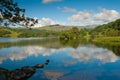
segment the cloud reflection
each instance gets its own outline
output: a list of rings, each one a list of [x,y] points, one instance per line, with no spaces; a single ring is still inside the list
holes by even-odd
[[[64,73],[59,71],[50,70],[46,70],[45,72],[44,70],[44,73],[47,79],[52,80],[59,80],[57,79],[64,75]]]
[[[69,55],[73,58],[77,59],[79,61],[83,62],[87,62],[92,61],[97,59],[98,60],[102,62],[103,63],[114,62],[118,60],[118,58],[113,52],[106,49],[101,48],[97,48],[85,47],[81,47],[77,48],[77,50],[73,49],[70,53]]]
[[[64,50],[64,48],[59,49],[55,49],[51,48],[53,49],[49,48],[46,48],[38,46],[28,46],[24,47],[16,47],[6,48],[2,51],[1,49],[0,52],[0,62],[1,64],[4,60],[9,59],[13,61],[16,60],[21,60],[33,55],[37,57],[39,55],[45,56],[49,56],[53,54],[54,53],[56,53]],[[5,53],[2,53],[3,52]]]
[[[50,56],[54,54],[55,53],[62,53],[63,51],[67,54],[69,55],[65,57],[67,58],[69,56],[72,58],[74,58],[81,62],[87,62],[97,60],[102,61],[100,62],[105,63],[114,62],[118,60],[118,58],[113,52],[106,49],[94,47],[94,46],[79,47],[76,49],[68,47],[70,48],[58,48],[60,49],[49,48],[37,46],[26,46],[24,47],[18,47],[4,48],[0,50],[0,63],[1,63],[5,60],[9,59],[13,61],[16,60],[21,60],[26,58],[30,56],[35,56],[37,57],[39,55],[46,56]],[[73,62],[67,61],[69,62],[63,62],[66,63],[70,63],[66,65],[66,66],[70,64],[75,64],[76,62],[77,61]]]

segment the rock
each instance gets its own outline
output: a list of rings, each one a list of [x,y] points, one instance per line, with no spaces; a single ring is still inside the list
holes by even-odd
[[[12,71],[2,68],[0,68],[0,80],[26,80],[30,77],[35,73],[37,68],[44,68],[44,66],[48,64],[50,61],[51,60],[45,60],[47,61],[43,64],[38,64],[34,66],[26,66],[19,69],[13,70]]]
[[[37,68],[44,68],[44,65],[42,64],[38,64],[34,67]]]

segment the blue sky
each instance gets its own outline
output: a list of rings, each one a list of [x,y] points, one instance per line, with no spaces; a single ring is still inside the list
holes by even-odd
[[[31,17],[37,17],[39,20],[39,24],[37,26],[51,25],[54,24],[72,25],[85,25],[100,24],[107,23],[115,20],[119,18],[120,18],[120,0],[15,0],[13,1],[18,2],[19,6],[26,9],[26,16]]]

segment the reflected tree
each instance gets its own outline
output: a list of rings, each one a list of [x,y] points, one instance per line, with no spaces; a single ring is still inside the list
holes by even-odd
[[[79,46],[80,42],[80,40],[64,40],[60,39],[60,43],[64,46],[69,46],[75,48],[77,48]]]
[[[112,43],[114,44],[110,43],[96,43],[94,42],[95,45],[99,47],[106,48],[112,51],[116,56],[120,56],[120,44],[118,44]]]

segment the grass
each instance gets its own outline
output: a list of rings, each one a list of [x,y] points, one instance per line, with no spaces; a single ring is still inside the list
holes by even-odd
[[[120,42],[120,36],[118,37],[106,37],[96,38],[92,41],[99,42]]]
[[[20,33],[15,32],[11,32],[10,37],[17,37]]]
[[[8,29],[3,29],[10,32],[12,34],[6,34],[6,36],[12,37],[16,37],[21,33],[15,32],[13,31]]]
[[[120,36],[116,37],[106,37],[96,38],[92,41],[95,43],[98,43],[111,45],[120,45]]]

